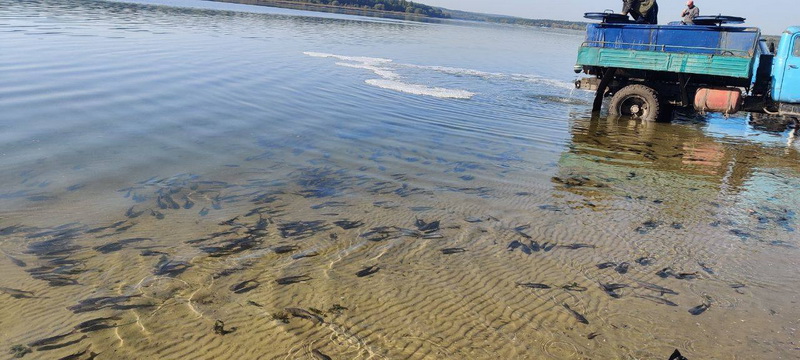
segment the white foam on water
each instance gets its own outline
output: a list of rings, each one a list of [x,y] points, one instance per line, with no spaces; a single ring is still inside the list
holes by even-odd
[[[470,99],[477,94],[464,90],[442,88],[438,87],[429,87],[424,85],[407,83],[395,80],[383,79],[370,79],[365,81],[367,84],[381,88],[416,95],[430,96],[439,98],[462,99]]]
[[[378,64],[390,63],[393,61],[390,59],[379,58],[369,57],[359,57],[338,55],[326,53],[310,52],[304,52],[305,55],[313,57],[322,58],[332,58],[344,61],[348,61],[360,63],[373,65]]]
[[[484,78],[502,78],[507,76],[501,73],[494,73],[471,69],[449,67],[439,66],[431,66],[408,64],[400,64],[400,65],[412,68],[431,70],[451,75],[462,76],[472,76]]]
[[[337,62],[336,65],[344,67],[369,70],[381,78],[365,80],[367,84],[381,88],[410,94],[453,99],[470,99],[476,94],[465,90],[430,87],[425,85],[409,83],[401,81],[402,76],[387,66],[392,65],[392,60],[388,59],[367,57],[356,57],[314,52],[304,52],[305,55],[320,58],[331,58],[347,62]]]
[[[355,63],[342,63],[340,62],[335,65],[352,68],[369,70],[373,72],[382,78],[387,79],[394,79],[401,78],[399,74],[389,69],[366,64],[362,63],[361,64]]]

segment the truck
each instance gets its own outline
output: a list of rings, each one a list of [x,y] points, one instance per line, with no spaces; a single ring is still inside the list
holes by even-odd
[[[595,91],[593,111],[600,112],[605,98],[610,98],[608,113],[612,116],[627,116],[647,121],[671,120],[674,109],[689,109],[700,113],[717,112],[728,115],[743,111],[765,114],[793,121],[797,132],[800,115],[800,26],[789,27],[782,35],[776,50],[769,46],[758,28],[732,25],[744,23],[745,19],[727,16],[713,16],[697,17],[693,26],[674,23],[667,25],[653,25],[632,23],[626,16],[612,13],[587,13],[586,18],[602,20],[587,26],[586,39],[579,48],[575,73],[591,75],[575,81],[576,88]]]

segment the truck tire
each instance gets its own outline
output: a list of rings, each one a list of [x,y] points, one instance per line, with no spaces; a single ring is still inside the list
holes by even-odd
[[[646,85],[628,85],[620,90],[613,96],[610,104],[609,113],[612,116],[625,116],[646,121],[657,121],[661,119],[663,108],[657,91],[647,86]]]

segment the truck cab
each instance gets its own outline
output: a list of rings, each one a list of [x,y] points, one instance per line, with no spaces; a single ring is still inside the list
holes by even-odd
[[[800,104],[800,27],[792,27],[783,33],[773,62],[772,79],[772,91],[771,96],[774,101],[783,103]]]

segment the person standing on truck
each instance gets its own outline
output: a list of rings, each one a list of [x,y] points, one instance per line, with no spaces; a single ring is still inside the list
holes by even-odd
[[[698,7],[694,5],[694,1],[691,0],[687,2],[687,7],[682,13],[682,25],[694,25],[694,19],[700,15],[700,11]]]
[[[623,0],[623,7],[622,14],[632,16],[635,22],[641,24],[657,24],[658,22],[657,17],[659,8],[656,0]]]

